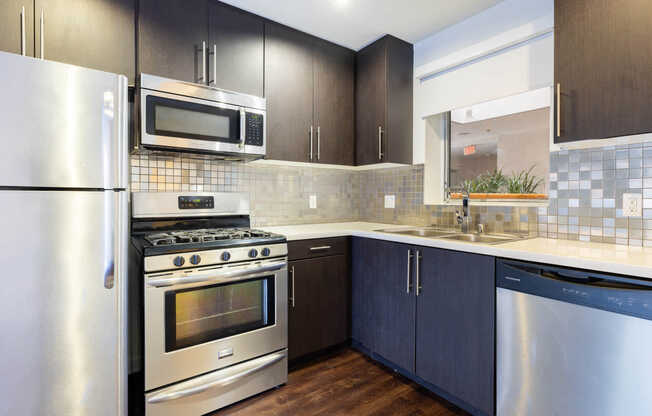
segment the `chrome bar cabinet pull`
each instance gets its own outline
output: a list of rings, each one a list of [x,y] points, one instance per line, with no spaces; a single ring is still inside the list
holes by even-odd
[[[310,251],[318,251],[331,249],[331,246],[318,246],[316,247],[312,247],[311,246]]]
[[[290,302],[293,309],[295,306],[295,268],[296,267],[292,266],[290,271],[291,275],[291,297]]]
[[[317,160],[320,160],[320,126],[317,126]]]
[[[383,156],[382,147],[382,137],[383,131],[382,126],[379,126],[378,129],[378,152],[379,150],[378,156],[379,160],[382,160]]]
[[[25,7],[23,6],[20,13],[21,23],[21,55],[24,56],[26,55],[26,45],[25,24]]]
[[[314,129],[312,124],[310,127],[309,133],[310,139],[310,145],[309,160],[313,161],[313,137]]]
[[[40,59],[43,60],[44,58],[44,13],[43,9],[41,9],[40,22]]]
[[[422,257],[420,250],[416,250],[416,296],[419,296],[421,292],[422,288],[420,280],[420,261]]]
[[[206,74],[206,67],[207,63],[206,58],[206,42],[202,40],[202,76],[200,79],[201,82],[206,84],[207,83]]]
[[[560,120],[561,114],[561,87],[560,83],[557,83],[556,87],[557,107],[557,122],[556,129],[557,137],[561,137],[561,118]]]
[[[411,263],[413,256],[412,251],[408,248],[407,255],[407,270],[406,281],[407,279],[406,288],[406,293],[408,294],[410,293],[411,285]]]

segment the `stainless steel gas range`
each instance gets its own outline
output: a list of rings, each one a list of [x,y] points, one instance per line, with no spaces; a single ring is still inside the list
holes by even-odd
[[[285,383],[287,379],[287,248],[285,237],[249,228],[249,202],[246,194],[230,193],[134,193],[132,200],[132,240],[142,274],[142,289],[145,410],[147,416],[201,415]]]

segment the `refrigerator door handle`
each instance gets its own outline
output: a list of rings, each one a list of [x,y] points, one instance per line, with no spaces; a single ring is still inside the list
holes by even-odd
[[[113,290],[114,286],[117,290],[119,331],[118,338],[119,351],[118,356],[120,365],[118,369],[118,383],[119,387],[118,402],[119,414],[126,415],[128,410],[127,393],[128,368],[127,361],[128,354],[127,345],[127,305],[128,247],[130,241],[129,236],[129,212],[128,191],[107,191],[113,194],[114,200],[114,255],[109,267],[110,279],[105,274],[105,288]]]
[[[113,289],[115,281],[115,262],[112,261],[106,271],[104,277],[104,287],[107,289]]]
[[[115,180],[114,189],[128,189],[128,171],[129,167],[128,160],[128,142],[129,138],[128,131],[128,79],[123,75],[118,75],[118,82],[116,106],[117,111],[115,112],[116,116],[115,124],[116,128],[115,139],[116,146],[115,149],[116,153],[115,158]]]

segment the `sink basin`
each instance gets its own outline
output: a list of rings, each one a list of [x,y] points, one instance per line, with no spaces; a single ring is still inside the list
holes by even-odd
[[[376,231],[388,233],[405,235],[421,237],[429,237],[436,238],[450,235],[455,233],[455,231],[450,231],[422,228],[414,229],[400,230],[376,230]]]
[[[394,234],[430,238],[437,238],[475,243],[492,244],[497,244],[515,241],[522,239],[523,237],[515,235],[499,234],[486,234],[464,233],[454,230],[445,230],[423,227],[425,228],[414,228],[398,230],[394,229],[385,229],[375,230],[375,231]]]
[[[442,236],[441,238],[445,239],[461,241],[468,242],[490,244],[496,244],[509,242],[514,241],[518,239],[518,237],[497,236],[493,235],[471,234],[454,234],[452,235]]]

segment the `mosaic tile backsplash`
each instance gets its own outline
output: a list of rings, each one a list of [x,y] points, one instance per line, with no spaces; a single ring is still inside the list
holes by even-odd
[[[359,172],[360,178],[360,210],[361,218],[367,221],[396,224],[418,225],[422,226],[433,225],[444,227],[457,227],[455,212],[461,207],[446,205],[423,205],[423,178],[424,170],[422,165],[404,167],[363,171]],[[471,202],[470,213],[472,220],[472,224],[485,224],[485,232],[515,232],[535,234],[537,229],[537,209],[525,207],[500,207],[474,206]],[[384,194],[396,195],[396,209],[384,209]]]
[[[548,208],[540,208],[538,218],[539,235],[543,237],[576,240],[612,243],[635,246],[652,246],[652,142],[578,150],[559,151],[551,153],[550,177],[550,203]],[[623,197],[625,193],[642,194],[643,200],[643,217],[623,217]]]
[[[134,192],[189,191],[236,192],[250,192],[253,226],[262,226],[343,221],[368,221],[397,224],[455,226],[455,206],[423,206],[423,165],[356,172],[330,168],[292,167],[252,164],[198,159],[192,155],[176,154],[142,153],[131,156],[131,187]],[[474,224],[481,223],[487,225],[487,231],[506,232],[515,231],[536,233],[537,210],[530,208],[491,207],[472,207],[471,212]],[[396,195],[396,209],[384,209],[384,194]],[[308,203],[310,194],[317,194],[317,209],[310,209]]]
[[[131,172],[131,187],[134,192],[193,191],[220,192],[248,192],[250,196],[252,215],[252,225],[257,226],[346,221],[356,221],[360,219],[358,194],[359,178],[355,172],[345,170],[261,165],[222,161],[196,159],[191,155],[142,153],[130,156]],[[317,194],[317,209],[310,209],[308,201],[311,194]]]

